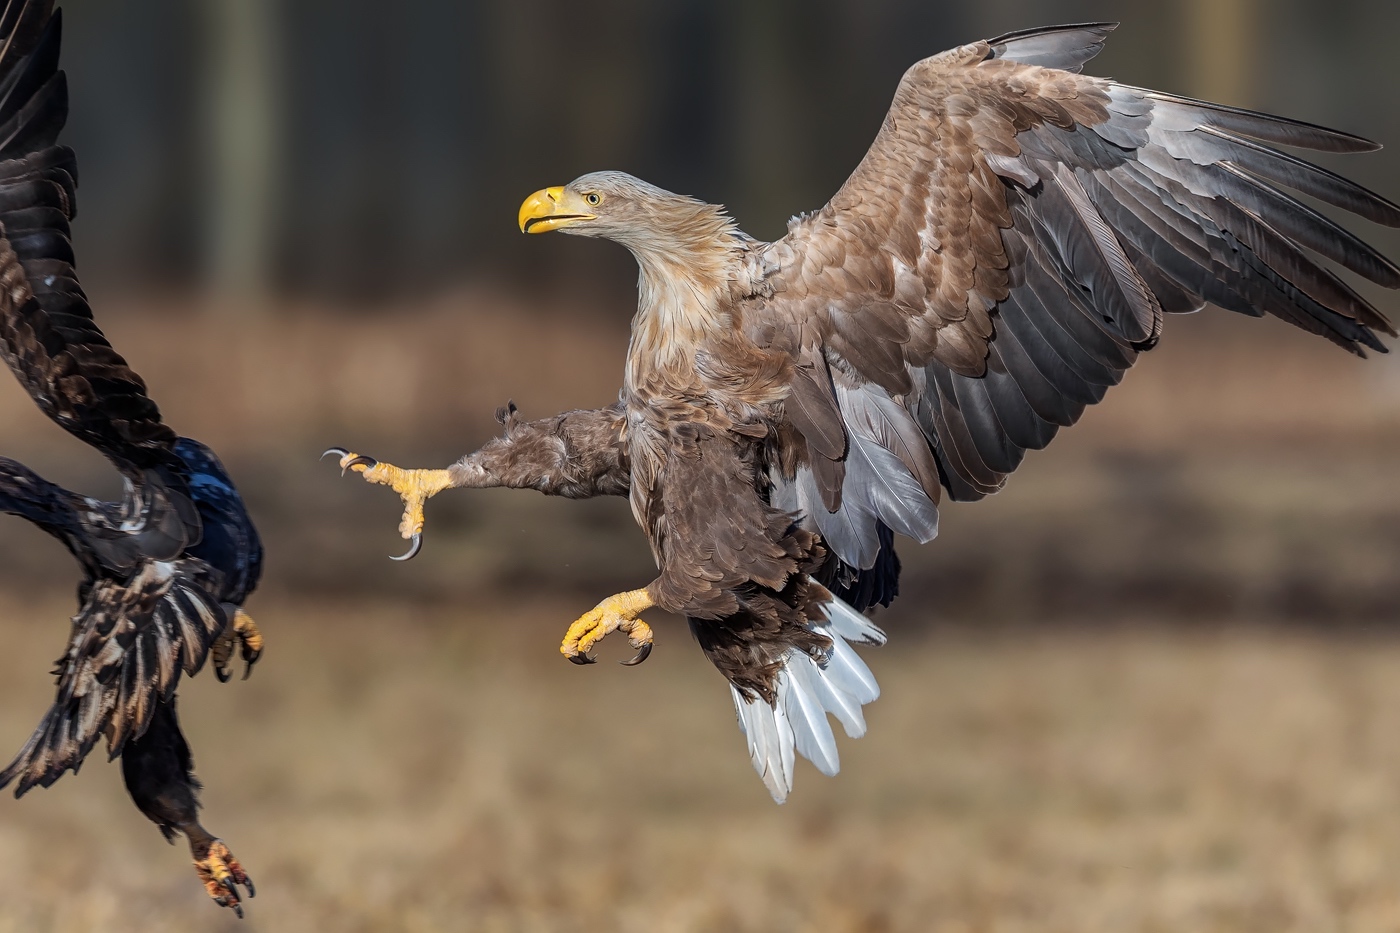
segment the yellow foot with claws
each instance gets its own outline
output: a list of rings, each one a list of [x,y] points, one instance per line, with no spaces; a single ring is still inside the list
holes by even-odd
[[[649,656],[653,643],[652,629],[636,616],[655,605],[646,589],[639,589],[615,595],[604,600],[570,626],[560,648],[561,653],[575,664],[590,664],[596,662],[587,652],[602,638],[615,631],[621,631],[628,635],[629,642],[638,652],[633,658],[620,663],[630,666],[639,664]]]
[[[360,473],[367,482],[390,486],[404,501],[404,511],[399,531],[402,537],[411,541],[409,552],[391,559],[403,561],[410,559],[419,553],[424,522],[424,504],[427,499],[451,485],[449,470],[405,469],[339,448],[329,448],[322,456],[337,455],[342,472],[350,470]]]
[[[243,919],[243,911],[237,886],[243,885],[249,898],[255,897],[255,889],[247,874],[228,848],[221,840],[215,839],[209,843],[203,858],[195,853],[194,866],[209,895],[219,906],[232,908],[239,918]]]
[[[263,636],[252,618],[240,608],[235,611],[229,628],[214,644],[211,650],[214,663],[215,676],[222,682],[227,682],[231,676],[231,662],[235,644],[239,644],[241,657],[245,662],[245,672],[242,679],[246,680],[250,674],[252,666],[259,660],[264,647]]]

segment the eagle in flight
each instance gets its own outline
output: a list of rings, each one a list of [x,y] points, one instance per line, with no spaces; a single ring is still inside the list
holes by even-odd
[[[74,215],[77,172],[73,152],[56,143],[67,117],[67,80],[58,65],[62,19],[49,0],[9,0],[0,14],[0,354],[38,407],[58,425],[106,456],[124,478],[121,501],[104,502],[63,489],[12,459],[0,457],[0,511],[23,518],[62,542],[84,571],[66,650],[56,663],[56,699],[18,755],[0,773],[0,788],[15,782],[15,797],[78,769],[99,739],[105,737],[109,759],[120,757],[124,782],[135,804],[172,843],[177,832],[187,838],[198,875],[215,901],[242,915],[238,886],[252,896],[253,884],[226,844],[203,828],[191,753],[177,720],[176,690],[182,675],[195,675],[212,654],[218,679],[228,680],[235,649],[250,668],[262,651],[262,636],[241,606],[258,582],[263,554],[259,538],[235,487],[212,450],[166,426],[140,378],[110,344],[94,320],[75,272],[69,224]]]
[[[1347,133],[1079,74],[1115,26],[1091,24],[1023,31],[920,60],[903,75],[886,119],[866,156],[825,208],[792,219],[783,238],[766,243],[745,235],[721,207],[672,193],[620,172],[598,172],[530,195],[519,212],[520,230],[610,238],[631,250],[640,268],[639,297],[618,403],[529,422],[503,411],[504,435],[444,470],[407,470],[338,448],[342,467],[396,490],[406,502],[401,534],[420,547],[424,499],[447,488],[509,486],[569,497],[625,494],[651,545],[660,574],[645,587],[607,598],[571,626],[560,650],[579,664],[602,636],[621,630],[644,659],[654,636],[639,615],[652,606],[685,616],[701,648],[728,681],[754,767],[780,803],[792,788],[794,751],[832,775],[840,764],[829,713],[854,737],[864,732],[862,706],[878,696],[876,681],[851,645],[881,645],[886,636],[862,614],[895,598],[899,570],[895,534],[926,543],[937,534],[939,496],[972,501],[998,491],[1029,450],[1043,448],[1157,343],[1166,315],[1216,306],[1253,316],[1274,315],[1357,354],[1385,348],[1376,333],[1397,334],[1387,319],[1333,270],[1333,263],[1387,288],[1400,287],[1400,268],[1290,190],[1381,224],[1400,227],[1400,206],[1280,148],[1342,153],[1374,151],[1377,145]]]

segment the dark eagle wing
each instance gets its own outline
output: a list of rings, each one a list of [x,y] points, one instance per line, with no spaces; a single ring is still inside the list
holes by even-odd
[[[176,435],[161,419],[157,405],[146,395],[145,384],[112,347],[94,321],[76,274],[68,224],[75,214],[77,167],[72,151],[55,143],[67,119],[67,79],[58,66],[62,14],[51,11],[52,0],[9,0],[0,19],[0,178],[0,353],[40,409],[68,432],[105,453],[130,477],[139,480],[145,470],[178,467],[173,451]]]
[[[202,666],[213,643],[223,633],[227,621],[222,608],[209,594],[218,590],[214,571],[201,561],[188,558],[172,562],[147,561],[130,581],[100,579],[91,583],[80,611],[74,618],[69,648],[58,664],[56,700],[20,753],[0,775],[0,788],[17,779],[16,797],[34,786],[49,786],[70,768],[75,773],[100,736],[106,735],[110,759],[120,754],[127,739],[142,735],[158,703],[172,698],[181,674],[194,675]]]
[[[1208,302],[1249,315],[1273,314],[1355,352],[1384,349],[1375,332],[1396,334],[1387,319],[1325,264],[1329,260],[1388,288],[1400,287],[1400,269],[1362,240],[1282,189],[1292,189],[1378,223],[1400,227],[1400,208],[1370,191],[1273,147],[1288,146],[1330,152],[1363,152],[1378,147],[1357,137],[1311,125],[1149,91],[1077,74],[1113,26],[1089,25],[1030,31],[956,49],[915,64],[902,79],[885,123],[860,166],[826,207],[791,223],[787,237],[754,249],[746,321],[770,343],[786,344],[798,364],[787,415],[808,443],[809,463],[777,495],[814,519],[831,548],[851,567],[870,568],[881,551],[880,524],[925,541],[934,535],[940,482],[956,500],[977,499],[1000,488],[1028,449],[1040,449],[1096,401],[1159,336],[1164,312],[1195,311]]]
[[[174,449],[177,436],[163,421],[142,380],[112,347],[94,320],[75,272],[68,222],[74,217],[77,170],[72,151],[55,143],[67,117],[67,78],[58,67],[62,15],[52,11],[52,0],[10,0],[0,15],[0,225],[0,354],[40,409],[65,430],[105,454],[129,480],[120,525],[133,544],[120,548],[158,559],[171,559],[200,535],[200,520],[185,488],[183,467]]]
[[[0,513],[17,515],[62,541],[71,549],[78,546],[83,534],[83,529],[69,493],[39,476],[21,463],[0,456]]]

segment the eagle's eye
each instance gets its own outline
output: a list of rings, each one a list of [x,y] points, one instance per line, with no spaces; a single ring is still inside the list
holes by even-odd
[[[596,206],[600,204],[602,199],[600,195],[596,193],[589,193],[584,196],[584,199],[589,206]]]

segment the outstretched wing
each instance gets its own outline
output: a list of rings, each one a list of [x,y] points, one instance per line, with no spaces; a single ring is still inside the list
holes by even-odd
[[[1400,287],[1400,269],[1353,234],[1283,190],[1289,188],[1379,223],[1400,227],[1400,208],[1370,191],[1273,147],[1361,153],[1378,147],[1354,136],[1298,122],[1153,92],[1077,74],[1113,26],[1089,25],[1031,31],[966,46],[917,63],[904,76],[884,124],[863,162],[826,207],[792,222],[787,237],[754,250],[750,326],[791,350],[798,364],[787,414],[807,442],[810,462],[782,493],[811,516],[844,563],[868,569],[880,551],[879,524],[924,540],[934,535],[939,482],[958,500],[977,499],[1000,488],[1028,449],[1039,449],[1104,394],[1159,336],[1164,312],[1196,311],[1207,302],[1250,315],[1273,314],[1359,354],[1363,347],[1385,350],[1375,332],[1395,333],[1388,320],[1326,265],[1334,262],[1388,288]]]
[[[36,785],[49,786],[69,768],[75,772],[101,735],[107,738],[109,758],[119,756],[126,741],[143,734],[158,703],[172,697],[182,671],[191,676],[202,667],[210,648],[227,626],[222,607],[208,595],[219,590],[210,568],[199,560],[187,559],[175,562],[146,562],[130,581],[98,580],[91,585],[78,615],[74,617],[70,646],[56,669],[58,687],[54,703],[22,750],[0,775],[0,788],[17,779],[16,797]]]
[[[107,455],[130,475],[139,479],[142,470],[177,465],[172,449],[177,435],[162,422],[157,406],[146,394],[144,383],[111,346],[92,317],[75,271],[68,224],[74,215],[77,171],[72,151],[55,143],[66,121],[68,101],[65,75],[58,67],[62,14],[52,11],[52,0],[10,0],[0,17],[0,207],[0,353],[39,407],[63,428]]]
[[[0,354],[41,410],[63,428],[108,456],[130,483],[119,524],[130,541],[118,550],[136,550],[154,559],[170,559],[200,535],[199,517],[184,488],[183,467],[175,452],[176,435],[163,421],[142,380],[112,347],[94,321],[76,276],[68,223],[74,215],[77,171],[72,151],[55,143],[68,115],[65,74],[58,68],[62,16],[52,10],[52,0],[9,0],[0,16]]]

